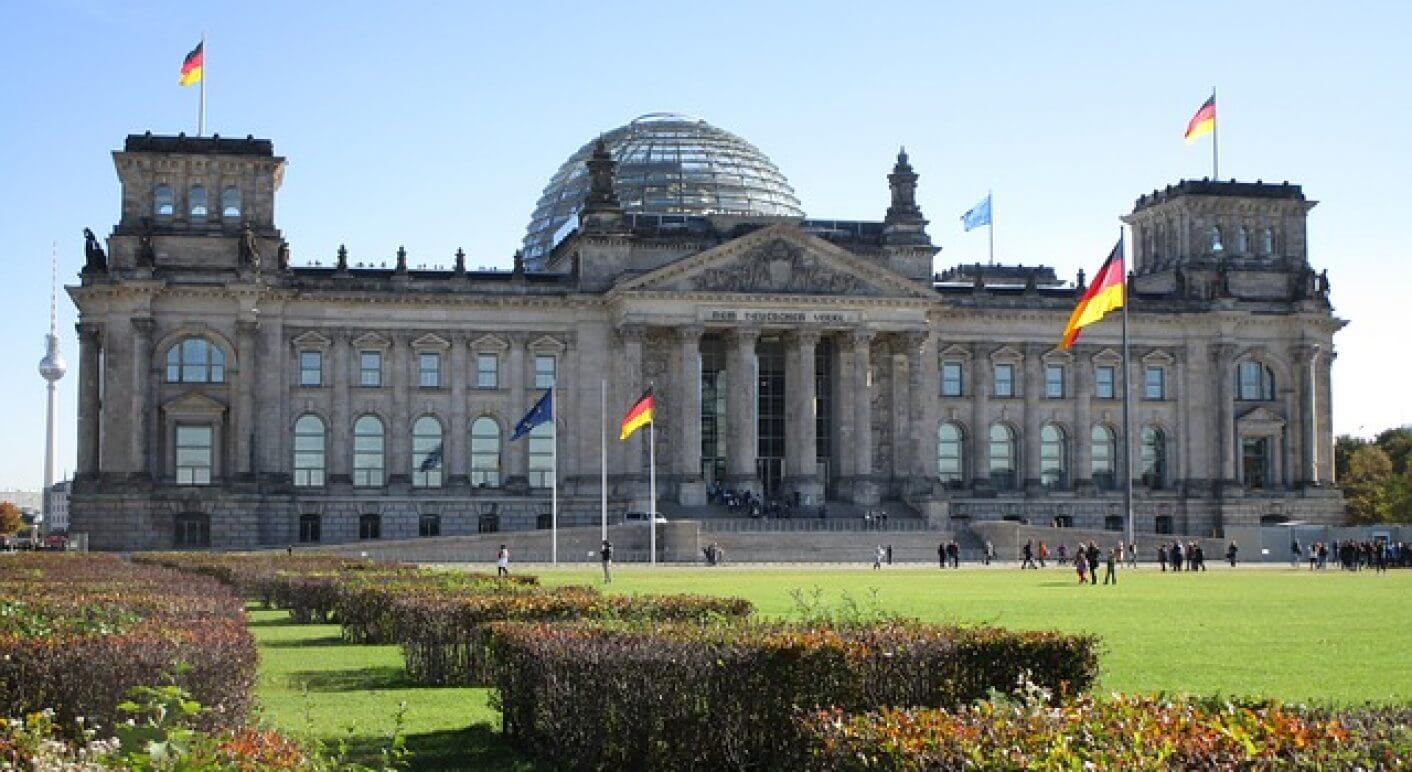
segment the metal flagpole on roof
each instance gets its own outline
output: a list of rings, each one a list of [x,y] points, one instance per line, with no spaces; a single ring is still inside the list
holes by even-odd
[[[205,63],[207,53],[204,46],[205,42],[205,36],[203,31],[201,38],[200,48],[201,52],[202,71],[200,80],[199,99],[198,137],[205,136],[205,97],[207,73],[207,69]]]
[[[1135,528],[1132,501],[1133,489],[1132,485],[1131,400],[1131,369],[1129,363],[1130,352],[1129,345],[1129,307],[1131,300],[1129,276],[1126,263],[1124,234],[1120,225],[1119,256],[1123,266],[1122,344],[1123,396],[1123,445],[1124,509],[1127,541],[1129,545],[1135,543]]]
[[[1214,182],[1219,180],[1218,147],[1219,115],[1213,114],[1212,125],[1213,172],[1212,178]],[[1213,112],[1219,112],[1216,108],[1216,90],[1213,85],[1211,100],[1212,100]]]

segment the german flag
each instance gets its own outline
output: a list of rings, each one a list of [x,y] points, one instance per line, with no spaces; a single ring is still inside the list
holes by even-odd
[[[1184,137],[1187,144],[1191,144],[1201,137],[1214,132],[1216,117],[1216,104],[1214,94],[1203,104],[1189,121]]]
[[[1061,348],[1068,350],[1077,338],[1081,329],[1102,319],[1109,312],[1125,305],[1125,284],[1126,276],[1123,253],[1123,242],[1121,238],[1104,263],[1072,313],[1063,333]]]
[[[181,86],[188,86],[199,82],[203,79],[204,40],[185,57],[180,72],[179,82]]]
[[[653,422],[654,400],[652,390],[649,386],[642,396],[627,412],[622,421],[620,433],[620,440],[627,440],[638,428]]]

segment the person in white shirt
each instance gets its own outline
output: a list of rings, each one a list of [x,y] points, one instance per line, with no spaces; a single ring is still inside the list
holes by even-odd
[[[508,576],[509,551],[506,545],[501,544],[497,556],[497,575],[503,577]]]

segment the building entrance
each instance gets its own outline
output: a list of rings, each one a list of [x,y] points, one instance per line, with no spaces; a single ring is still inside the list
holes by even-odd
[[[757,345],[758,377],[758,436],[757,469],[764,496],[767,500],[779,496],[782,488],[786,439],[785,420],[786,390],[784,347],[779,338],[762,338]]]

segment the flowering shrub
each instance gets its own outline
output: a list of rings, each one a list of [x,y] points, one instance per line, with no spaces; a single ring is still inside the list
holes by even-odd
[[[806,744],[796,717],[799,710],[830,706],[857,711],[889,706],[959,706],[1009,687],[1026,674],[1054,699],[1090,689],[1097,673],[1096,638],[1052,633],[945,627],[885,619],[872,624],[831,626],[741,621],[705,623],[622,622],[500,623],[491,625],[494,682],[505,734],[522,749],[587,768],[711,769],[716,768],[800,768]]]
[[[753,605],[744,599],[686,595],[605,595],[588,586],[570,586],[548,589],[539,588],[400,597],[390,602],[389,626],[401,646],[408,674],[419,683],[438,685],[488,685],[491,681],[489,624],[501,621],[555,622],[597,618],[604,619],[706,620],[722,617],[745,617],[753,613]]]
[[[1248,703],[1115,695],[1103,700],[1084,698],[1059,706],[1004,701],[980,703],[956,709],[887,709],[851,716],[836,708],[817,712],[799,721],[810,744],[807,768],[840,772],[958,769],[1020,769],[1053,770],[1092,769],[1161,770],[1404,769],[1412,758],[1412,716],[1405,710],[1364,710],[1335,715],[1269,702]]]
[[[256,648],[238,598],[213,579],[181,575],[162,568],[129,565],[109,556],[35,554],[13,557],[0,563],[0,701],[11,714],[28,714],[52,708],[61,724],[69,725],[81,718],[109,732],[121,717],[117,708],[130,688],[165,678],[185,689],[208,708],[200,720],[207,728],[240,726],[248,713],[257,663]]]

